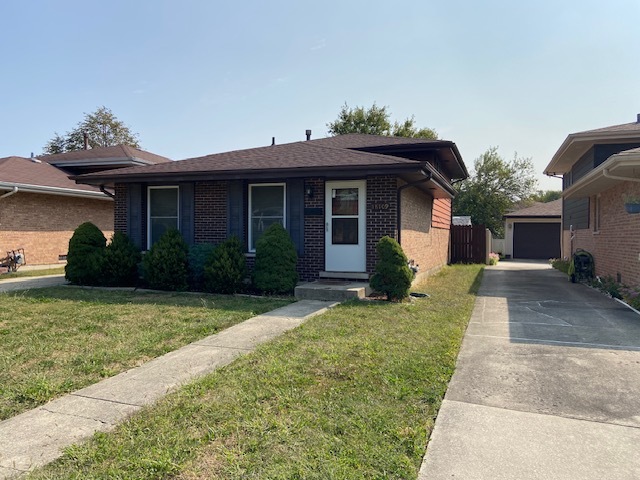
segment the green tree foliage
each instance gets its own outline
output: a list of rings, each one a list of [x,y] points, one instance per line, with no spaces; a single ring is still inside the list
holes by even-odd
[[[144,279],[148,286],[153,289],[183,291],[188,289],[188,247],[179,232],[175,229],[168,229],[143,257],[143,273]]]
[[[416,128],[414,117],[408,118],[401,122],[397,122],[391,123],[390,114],[386,106],[378,107],[375,103],[368,109],[358,106],[350,109],[346,103],[341,109],[336,120],[327,124],[330,135],[340,135],[352,133],[392,136],[437,139],[437,133],[433,130],[429,128]]]
[[[203,291],[205,282],[205,265],[209,257],[215,248],[215,245],[210,243],[194,244],[189,248],[188,259],[188,282],[190,290],[195,291]]]
[[[370,286],[376,291],[385,294],[389,301],[399,301],[408,297],[413,277],[413,273],[408,266],[407,258],[398,242],[390,237],[386,236],[380,239],[376,246],[376,250],[378,255],[378,261],[376,265],[375,272],[370,281]]]
[[[61,136],[56,132],[51,140],[48,141],[43,150],[43,154],[54,154],[84,149],[84,133],[88,134],[88,144],[90,148],[94,148],[105,147],[123,144],[139,148],[138,137],[138,133],[133,133],[126,124],[116,118],[112,111],[106,107],[102,106],[94,112],[89,114],[85,113],[84,118],[74,129]]]
[[[103,233],[97,226],[90,222],[85,222],[76,228],[69,242],[69,248],[67,256],[67,263],[65,267],[65,277],[70,283],[78,285],[101,285],[103,281],[103,270],[105,262],[106,239]]]
[[[208,258],[204,268],[205,288],[209,292],[231,294],[241,292],[245,286],[244,281],[247,275],[246,260],[244,253],[242,244],[237,236],[233,236],[223,242],[215,248]]]
[[[542,191],[544,190],[539,190],[530,197],[532,202],[539,202],[546,203],[560,199],[562,197],[562,193],[559,189],[558,191],[552,190]]]
[[[496,237],[502,237],[504,233],[504,226],[503,215],[510,211],[515,205],[531,196],[536,184],[533,162],[530,158],[518,158],[516,154],[511,162],[506,161],[497,153],[497,147],[491,147],[474,161],[474,172],[470,178],[460,183],[458,187],[459,192],[453,203],[453,215],[470,215],[473,224],[484,224]]]
[[[253,275],[255,288],[265,293],[276,294],[288,294],[293,292],[298,280],[298,275],[296,270],[297,258],[295,247],[287,231],[278,223],[274,223],[267,228],[257,241],[254,271]]]
[[[141,253],[138,248],[127,235],[121,232],[115,232],[106,248],[104,275],[104,284],[111,286],[135,286],[138,282],[138,267],[141,260]]]

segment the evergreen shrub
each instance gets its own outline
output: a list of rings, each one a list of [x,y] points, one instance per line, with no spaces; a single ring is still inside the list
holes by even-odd
[[[94,286],[102,284],[103,274],[103,270],[105,263],[105,259],[106,239],[102,232],[97,226],[90,222],[85,222],[76,228],[69,242],[69,247],[67,257],[67,263],[65,267],[65,277],[70,283],[78,285],[89,285]]]
[[[375,272],[370,281],[370,286],[376,291],[385,294],[389,301],[400,301],[409,296],[409,292],[411,285],[413,275],[407,264],[407,258],[398,242],[390,237],[386,236],[380,239],[376,246],[376,250],[378,255],[378,261],[376,265]]]
[[[188,276],[188,247],[179,232],[175,229],[168,229],[157,241],[143,257],[143,274],[146,285],[153,289],[179,291],[187,290],[188,286],[187,280]]]
[[[141,253],[139,249],[126,234],[119,232],[115,232],[106,248],[104,275],[104,284],[110,286],[137,286],[139,274],[138,269],[141,259]]]
[[[220,244],[213,250],[208,258],[204,268],[205,287],[206,291],[217,293],[231,294],[241,292],[245,287],[244,281],[246,277],[246,260],[241,242],[235,235]]]
[[[210,243],[194,244],[189,248],[188,259],[188,279],[189,289],[193,291],[203,291],[205,288],[205,266],[208,259],[215,247],[215,245]]]
[[[288,294],[292,293],[298,281],[298,275],[296,270],[297,256],[295,247],[288,233],[280,223],[274,223],[268,227],[256,243],[256,252],[253,278],[255,287],[261,292],[269,294]]]

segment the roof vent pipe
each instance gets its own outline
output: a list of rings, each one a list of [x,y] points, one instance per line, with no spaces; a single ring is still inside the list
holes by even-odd
[[[313,130],[307,129],[305,133],[306,133],[306,140],[309,141],[311,139],[311,135],[312,131]],[[640,114],[639,117],[640,119]]]
[[[275,137],[272,137],[272,142],[271,146],[274,146],[276,144],[275,141]]]
[[[33,152],[31,152],[31,155],[30,160],[35,163],[41,163],[41,160],[40,160],[35,157]]]
[[[83,133],[83,142],[84,150],[88,150],[88,135],[86,131],[84,132]]]
[[[637,123],[640,123],[640,113],[638,113],[637,116]]]

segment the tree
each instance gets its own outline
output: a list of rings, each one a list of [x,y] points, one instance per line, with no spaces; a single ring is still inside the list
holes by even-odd
[[[530,197],[532,201],[546,203],[560,199],[562,196],[562,192],[558,190],[550,190],[542,191],[544,190],[539,190]]]
[[[497,147],[491,147],[474,161],[474,174],[468,179],[460,183],[458,188],[459,192],[453,203],[453,215],[470,215],[473,224],[484,224],[495,236],[502,237],[504,233],[504,225],[503,216],[517,203],[529,198],[532,194],[537,182],[534,175],[534,167],[531,158],[518,158],[516,153],[511,163],[505,160],[497,153]]]
[[[378,107],[375,102],[368,110],[363,107],[350,108],[346,103],[341,109],[336,120],[327,124],[330,135],[340,135],[354,133],[377,135],[422,138],[433,139],[437,139],[437,133],[433,130],[429,128],[424,128],[418,129],[415,124],[415,120],[413,116],[404,120],[403,122],[397,122],[391,123],[389,113],[386,106]]]
[[[139,148],[138,137],[138,133],[133,133],[126,124],[116,118],[112,111],[106,107],[102,106],[94,112],[89,114],[85,113],[84,118],[73,130],[67,132],[65,136],[61,136],[56,132],[51,140],[48,141],[43,150],[45,154],[54,154],[84,149],[84,135],[87,134],[89,148],[94,148],[105,147],[123,144]]]

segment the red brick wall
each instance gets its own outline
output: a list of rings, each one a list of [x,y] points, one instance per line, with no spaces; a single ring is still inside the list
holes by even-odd
[[[5,251],[20,247],[24,248],[27,264],[37,265],[58,263],[60,255],[67,255],[68,243],[74,231],[81,223],[90,221],[98,226],[109,241],[114,229],[114,205],[113,201],[19,192],[0,201],[0,255],[4,257]]]
[[[573,244],[573,252],[577,248],[583,248],[594,255],[596,274],[602,276],[611,276],[615,279],[619,274],[621,282],[631,286],[640,285],[640,214],[629,214],[625,211],[623,196],[630,193],[640,197],[640,183],[624,182],[602,193],[600,199],[601,211],[599,232],[593,232],[592,228],[588,229],[576,230]],[[591,198],[590,225],[594,225],[595,197]]]
[[[448,216],[450,220],[450,209],[451,203],[434,200],[432,197],[416,188],[409,187],[401,192],[401,245],[409,260],[413,259],[420,268],[420,272],[430,272],[438,269],[447,264],[448,260],[449,240],[449,223],[446,228],[438,228],[434,225],[443,225],[443,218],[447,218],[447,212],[443,209],[449,206]],[[436,220],[436,203],[440,210]]]
[[[218,244],[225,240],[227,235],[227,198],[228,184],[225,180],[216,182],[196,182],[195,187],[195,202],[194,207],[195,229],[195,243],[209,243]]]
[[[367,194],[366,217],[367,238],[366,241],[366,266],[367,272],[371,274],[374,272],[377,261],[376,245],[382,236],[389,236],[397,240],[397,180],[395,176],[388,175],[380,176],[368,177],[366,186]],[[375,205],[388,205],[387,209],[375,209]]]

